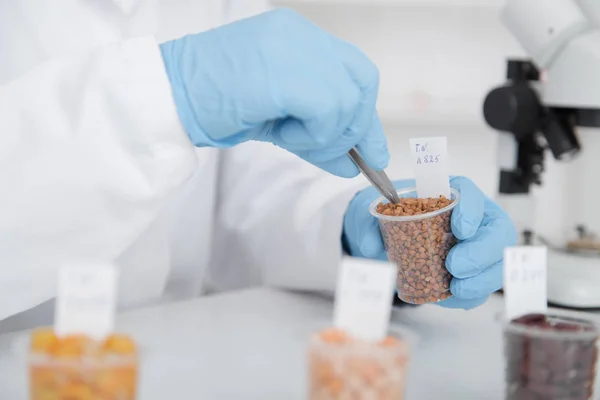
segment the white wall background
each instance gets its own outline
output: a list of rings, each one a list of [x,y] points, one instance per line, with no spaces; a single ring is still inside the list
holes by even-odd
[[[498,183],[497,150],[498,133],[487,127],[482,116],[483,100],[490,89],[504,82],[506,57],[522,57],[526,54],[499,21],[500,0],[462,0],[279,0],[275,4],[292,7],[328,31],[354,43],[373,59],[380,69],[381,81],[379,108],[390,144],[392,162],[388,172],[394,177],[410,177],[408,138],[418,136],[447,135],[451,160],[451,173],[471,177],[489,196],[496,196]],[[593,184],[599,161],[585,155],[579,160],[567,165],[557,165],[548,152],[543,187],[534,193],[535,212],[531,217],[536,229],[551,240],[563,241],[576,223],[584,222],[600,233],[600,211],[594,203],[600,192]],[[600,154],[600,135],[585,131],[582,136],[584,153]],[[520,213],[530,216],[528,211],[520,206],[510,212],[518,219]],[[583,182],[590,186],[582,191]]]

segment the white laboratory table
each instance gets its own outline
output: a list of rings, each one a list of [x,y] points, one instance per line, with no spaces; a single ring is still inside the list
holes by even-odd
[[[133,334],[138,340],[143,351],[139,400],[228,399],[286,400],[305,399],[306,388],[305,353],[307,339],[311,333],[330,325],[332,318],[332,304],[330,300],[302,294],[265,289],[252,289],[138,310],[121,315],[118,321],[119,330]],[[439,399],[474,400],[503,399],[503,377],[501,333],[494,316],[502,309],[501,297],[492,297],[483,307],[469,311],[451,310],[432,305],[394,310],[392,329],[408,329],[419,337],[410,368],[406,400],[435,400]],[[27,331],[0,336],[0,400],[25,400],[27,379],[25,358],[28,341]]]

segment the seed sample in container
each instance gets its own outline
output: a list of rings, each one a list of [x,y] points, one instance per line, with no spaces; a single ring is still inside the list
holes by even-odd
[[[506,369],[506,400],[590,400],[594,398],[594,388],[596,372],[598,331],[596,326],[588,321],[568,316],[537,314],[530,314],[516,318],[504,326]]]
[[[378,261],[351,258],[342,263],[339,270],[334,309],[334,328],[318,332],[311,337],[308,346],[308,400],[343,400],[347,399],[376,400],[402,400],[404,395],[406,372],[409,356],[408,342],[403,339],[390,336],[388,332],[391,313],[395,275],[395,267],[391,264]]]
[[[29,356],[29,382],[30,400],[134,400],[136,395],[138,368],[138,351],[133,338],[114,332],[117,293],[118,271],[115,265],[91,262],[64,265],[59,269],[55,319],[53,328],[38,329],[32,332]]]
[[[359,340],[338,329],[330,329],[313,336],[309,345],[309,400],[371,399],[382,400],[400,400],[404,399],[406,373],[409,356],[409,348],[404,340],[389,336],[378,342],[374,342]]]
[[[452,188],[452,200],[445,197],[423,199],[416,197],[416,189],[410,188],[398,192],[401,199],[399,204],[384,203],[382,197],[371,204],[370,211],[379,221],[380,228],[388,257],[397,267],[397,287],[398,297],[406,303],[420,304],[437,302],[451,297],[450,286],[452,276],[445,266],[446,257],[457,241],[451,230],[451,219],[452,211],[459,201],[459,192]]]
[[[137,349],[132,339],[126,336],[114,334],[101,341],[96,340],[84,335],[69,335],[61,337],[57,336],[52,328],[35,330],[31,337],[29,362],[30,384],[30,400],[65,399],[77,400],[94,399],[134,400],[136,396],[137,376]]]

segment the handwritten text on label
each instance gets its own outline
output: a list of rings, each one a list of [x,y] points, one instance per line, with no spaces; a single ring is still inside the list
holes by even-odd
[[[507,318],[512,319],[530,313],[545,313],[547,310],[547,281],[546,248],[542,246],[519,246],[505,249],[504,256],[504,294]]]
[[[420,144],[422,143],[415,143],[415,152],[419,154],[416,159],[417,164],[428,163],[439,163],[441,156],[439,153],[435,154],[421,154],[423,153],[427,153],[428,143]]]
[[[334,322],[335,326],[344,330],[350,334],[361,339],[377,341],[383,339],[387,333],[389,323],[396,272],[395,267],[388,263],[347,258],[340,268],[334,308]]]
[[[56,303],[55,330],[60,335],[80,333],[92,336],[97,338],[101,338],[111,333],[113,329],[116,304],[117,284],[117,270],[113,265],[97,264],[84,264],[80,265],[65,265],[59,271],[58,294]]]
[[[445,137],[435,137],[431,138],[418,138],[410,139],[410,147],[414,162],[414,169],[417,191],[418,196],[423,198],[444,196],[450,199],[450,194],[449,175],[447,169],[447,141]]]

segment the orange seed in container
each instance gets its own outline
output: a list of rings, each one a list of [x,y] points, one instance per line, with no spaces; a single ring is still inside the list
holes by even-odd
[[[379,344],[385,347],[391,347],[399,345],[400,343],[398,339],[391,336],[387,336],[387,337],[383,339]]]
[[[30,350],[37,353],[49,353],[50,349],[55,348],[58,344],[58,339],[52,328],[44,328],[42,329],[36,330],[32,336]]]
[[[51,329],[40,329],[32,332],[29,368],[30,386],[30,400],[132,400],[136,399],[137,379],[137,356],[135,342],[125,335],[114,334],[102,341],[82,335],[70,335],[57,337]]]
[[[83,383],[71,383],[67,384],[60,388],[60,399],[94,400],[92,389],[89,386]]]
[[[57,341],[55,345],[50,348],[51,355],[58,358],[77,358],[88,354],[92,350],[93,344],[92,340],[83,335],[68,335]]]
[[[345,332],[338,329],[328,329],[314,336],[309,344],[309,400],[375,399],[380,400],[400,400],[404,398],[405,377],[409,355],[409,347],[403,340],[392,337],[388,337],[376,343],[372,343],[353,338]]]
[[[336,328],[332,328],[324,331],[320,334],[320,338],[323,342],[330,343],[346,343],[351,340],[348,334],[341,330]]]
[[[104,353],[123,355],[134,355],[136,352],[136,347],[134,343],[128,336],[124,335],[117,334],[113,334],[106,339],[102,347],[103,354]]]

